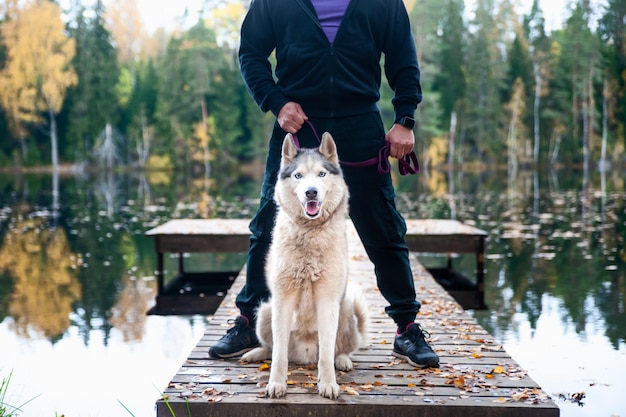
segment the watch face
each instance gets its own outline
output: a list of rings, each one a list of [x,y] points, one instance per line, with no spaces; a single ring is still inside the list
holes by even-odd
[[[415,119],[411,118],[412,117],[404,116],[400,121],[403,126],[408,128],[411,129],[414,127],[415,123]]]

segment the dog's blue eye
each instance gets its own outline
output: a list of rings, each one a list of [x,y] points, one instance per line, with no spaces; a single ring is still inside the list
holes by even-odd
[[[303,178],[302,177],[302,174],[300,173],[295,173],[294,176],[294,178],[299,179]]]
[[[319,173],[319,177],[324,177],[326,176],[326,172],[323,171]]]

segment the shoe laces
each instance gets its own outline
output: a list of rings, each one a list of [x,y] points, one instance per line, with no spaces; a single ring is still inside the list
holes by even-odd
[[[232,334],[234,336],[238,334],[240,330],[246,327],[247,327],[243,322],[243,321],[238,318],[236,319],[229,319],[227,320],[227,324],[232,325],[234,326],[229,329],[228,329],[226,333],[228,334]]]
[[[410,337],[414,343],[417,339],[421,339],[425,341],[425,340],[430,338],[431,337],[430,333],[422,328],[418,323],[414,323],[413,325],[409,326],[409,329],[407,329],[409,333]]]

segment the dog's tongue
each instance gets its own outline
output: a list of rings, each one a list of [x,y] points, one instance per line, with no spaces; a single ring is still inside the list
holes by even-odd
[[[306,204],[306,211],[308,215],[315,216],[319,211],[319,202],[317,201],[308,201]]]

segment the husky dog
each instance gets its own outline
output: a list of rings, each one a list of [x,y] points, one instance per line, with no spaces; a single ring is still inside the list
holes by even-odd
[[[336,381],[335,369],[346,371],[353,370],[353,364],[348,355],[360,347],[366,336],[367,310],[361,293],[348,289],[348,252],[346,230],[346,216],[348,209],[348,189],[342,175],[335,142],[329,133],[324,133],[318,149],[298,149],[291,134],[287,134],[283,143],[281,164],[275,189],[275,198],[278,210],[266,267],[267,283],[271,293],[270,301],[261,304],[257,312],[257,334],[261,342],[261,346],[245,354],[241,360],[251,362],[272,358],[269,381],[266,387],[266,395],[278,399],[286,394],[288,362],[303,364],[318,363],[318,391],[321,396],[335,400],[339,395],[340,388]]]

